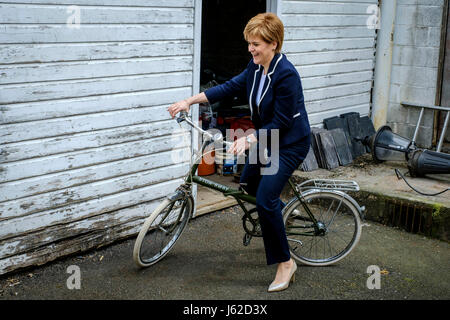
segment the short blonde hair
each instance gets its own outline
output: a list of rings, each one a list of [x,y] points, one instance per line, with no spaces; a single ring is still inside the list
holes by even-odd
[[[271,13],[260,13],[249,20],[243,32],[246,42],[250,36],[258,36],[262,38],[265,42],[270,43],[274,41],[277,42],[277,48],[275,49],[275,53],[280,53],[282,47],[284,36],[284,28],[283,24],[279,18],[275,14]]]

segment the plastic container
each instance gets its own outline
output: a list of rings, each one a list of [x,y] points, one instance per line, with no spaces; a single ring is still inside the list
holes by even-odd
[[[203,176],[210,175],[215,173],[215,152],[213,151],[210,153],[208,153],[202,157],[202,159],[198,167],[198,174],[199,176]]]

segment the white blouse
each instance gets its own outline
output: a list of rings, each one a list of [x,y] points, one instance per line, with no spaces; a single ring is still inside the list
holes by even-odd
[[[256,102],[259,107],[259,105],[261,96],[262,92],[262,91],[266,77],[267,76],[263,73],[261,76],[261,77],[257,93],[256,98]]]

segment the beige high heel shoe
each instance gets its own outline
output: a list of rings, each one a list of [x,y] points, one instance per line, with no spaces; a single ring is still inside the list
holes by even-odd
[[[284,290],[288,288],[290,283],[295,281],[295,271],[297,270],[297,266],[295,262],[295,260],[293,260],[294,265],[293,266],[290,272],[289,280],[285,282],[279,284],[273,285],[275,284],[271,284],[268,289],[268,292],[276,292]]]

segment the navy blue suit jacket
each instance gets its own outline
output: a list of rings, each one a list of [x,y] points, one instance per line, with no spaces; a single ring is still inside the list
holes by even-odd
[[[285,55],[281,54],[276,54],[272,60],[269,68],[263,88],[259,104],[256,101],[256,96],[262,73],[264,72],[263,66],[254,64],[252,59],[246,69],[240,74],[225,83],[206,90],[205,94],[209,102],[212,104],[225,98],[246,95],[248,99],[253,122],[256,129],[256,135],[259,139],[260,129],[266,129],[267,134],[271,135],[271,130],[275,129],[279,130],[280,147],[294,143],[300,140],[310,134],[310,127],[307,113],[305,107],[302,86],[300,77],[296,69],[287,59]]]

